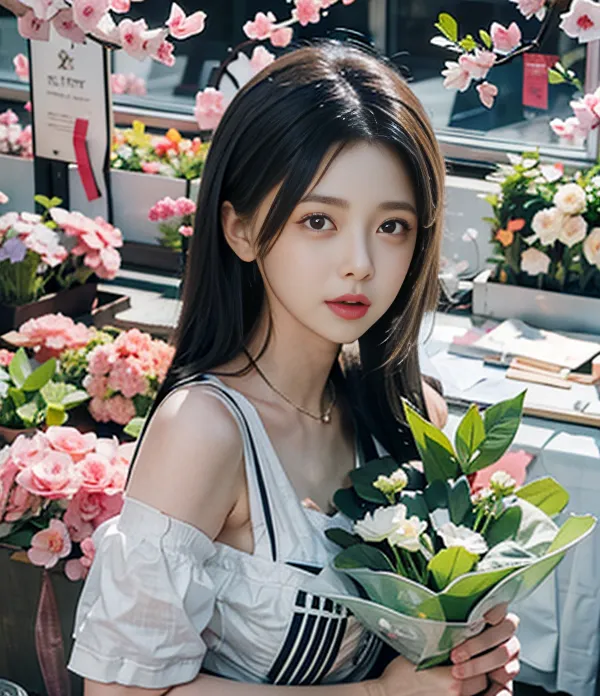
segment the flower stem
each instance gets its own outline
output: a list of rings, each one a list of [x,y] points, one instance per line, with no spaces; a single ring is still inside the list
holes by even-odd
[[[414,579],[419,582],[423,582],[422,574],[417,568],[411,552],[403,549],[402,554],[405,559],[408,559],[408,563],[412,570],[414,575]]]
[[[402,561],[398,549],[394,545],[390,543],[389,545],[393,552],[396,562],[396,569],[399,574],[405,577],[410,577]]]

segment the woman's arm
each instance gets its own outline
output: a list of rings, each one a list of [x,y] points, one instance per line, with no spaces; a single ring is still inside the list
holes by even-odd
[[[448,407],[442,395],[428,383],[427,379],[422,379],[422,386],[426,409],[429,420],[437,427],[441,429],[445,427],[448,419]]]

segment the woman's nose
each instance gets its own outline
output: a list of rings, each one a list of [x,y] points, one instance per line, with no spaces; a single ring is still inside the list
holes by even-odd
[[[364,232],[360,234],[348,235],[344,241],[344,257],[340,269],[342,277],[352,277],[358,280],[366,280],[372,277],[374,272],[374,268],[372,256],[368,241],[365,237]]]

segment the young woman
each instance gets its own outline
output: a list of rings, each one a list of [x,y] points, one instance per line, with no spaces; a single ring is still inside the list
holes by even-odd
[[[344,581],[328,568],[336,550],[323,533],[332,520],[331,499],[352,468],[385,449],[401,463],[416,458],[415,446],[399,411],[403,395],[425,410],[417,353],[419,327],[424,313],[435,309],[444,191],[444,164],[423,107],[390,65],[358,49],[327,43],[292,52],[273,63],[237,95],[216,132],[204,172],[173,365],[141,441],[122,514],[95,532],[96,557],[80,601],[70,668],[86,678],[86,696],[151,693],[178,696],[293,696],[300,688],[315,696],[424,696],[510,693],[519,662],[515,620],[500,607],[488,616],[491,627],[453,652],[454,666],[418,672],[403,657],[391,657],[383,672],[375,666],[383,646],[327,595],[344,592]]]

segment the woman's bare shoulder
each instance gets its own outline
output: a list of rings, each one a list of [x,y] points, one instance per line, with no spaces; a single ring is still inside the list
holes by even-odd
[[[240,493],[240,479],[243,472],[243,443],[237,423],[223,403],[200,384],[172,391],[158,407],[149,424],[137,455],[127,495],[197,527],[212,538],[216,538]]]

